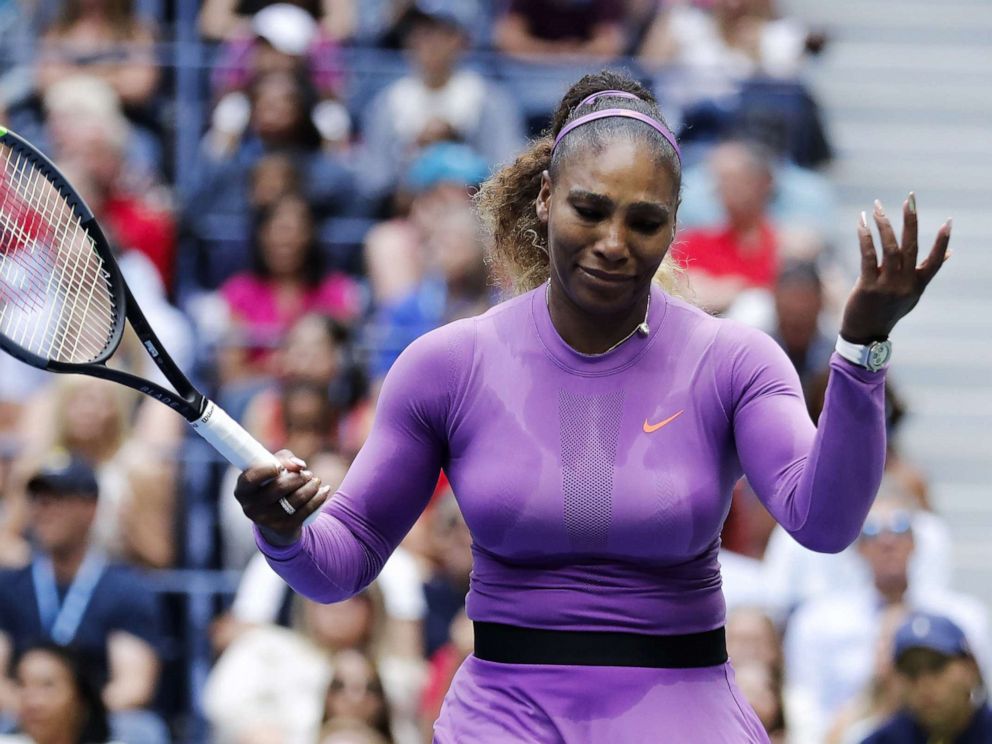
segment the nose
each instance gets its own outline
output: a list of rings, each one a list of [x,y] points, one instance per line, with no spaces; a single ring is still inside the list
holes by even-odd
[[[621,219],[615,218],[606,223],[604,233],[594,245],[594,253],[603,260],[611,264],[623,263],[628,257],[628,250],[626,238],[626,229]]]

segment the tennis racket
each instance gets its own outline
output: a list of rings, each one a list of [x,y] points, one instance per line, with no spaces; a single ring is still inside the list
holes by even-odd
[[[263,464],[279,464],[276,458],[218,406],[198,391],[167,353],[135,301],[114,258],[109,243],[86,204],[55,166],[35,147],[16,134],[0,126],[0,348],[31,366],[53,372],[86,374],[131,387],[155,399],[181,414],[208,443],[240,470]],[[156,383],[106,365],[121,342],[126,320],[175,391],[170,391]]]

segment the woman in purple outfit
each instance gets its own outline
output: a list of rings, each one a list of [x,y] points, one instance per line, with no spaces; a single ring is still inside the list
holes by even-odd
[[[901,243],[877,202],[874,215],[883,246],[880,265],[864,215],[858,227],[862,271],[847,304],[819,429],[808,418],[795,371],[771,338],[740,324],[712,317],[670,294],[652,278],[669,273],[665,258],[675,235],[681,170],[680,153],[649,92],[625,76],[602,73],[585,77],[568,90],[554,118],[551,133],[484,186],[480,206],[494,233],[496,262],[522,293],[480,316],[461,320],[424,335],[404,351],[385,379],[372,432],[336,494],[284,450],[282,470],[260,466],[242,474],[235,495],[257,527],[256,541],[274,569],[300,593],[323,602],[341,601],[368,584],[423,510],[444,467],[472,533],[474,564],[466,609],[475,626],[475,650],[456,674],[435,727],[435,742],[694,742],[767,742],[760,723],[737,689],[726,653],[718,546],[734,483],[743,473],[770,512],[797,540],[816,551],[839,552],[856,538],[880,481],[885,453],[883,391],[889,332],[919,299],[945,258],[951,223],[940,227],[931,254],[917,267],[917,222],[913,195],[904,203]]]

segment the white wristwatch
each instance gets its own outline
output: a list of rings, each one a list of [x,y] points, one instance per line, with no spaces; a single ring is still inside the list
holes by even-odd
[[[892,356],[892,345],[891,340],[875,341],[867,345],[857,344],[847,341],[838,335],[835,350],[839,355],[851,362],[874,372],[878,371],[886,366]]]

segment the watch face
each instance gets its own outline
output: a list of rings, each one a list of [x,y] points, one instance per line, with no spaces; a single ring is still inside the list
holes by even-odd
[[[878,342],[871,344],[869,349],[868,360],[869,367],[872,369],[879,369],[887,362],[891,354],[891,344],[887,342]]]

